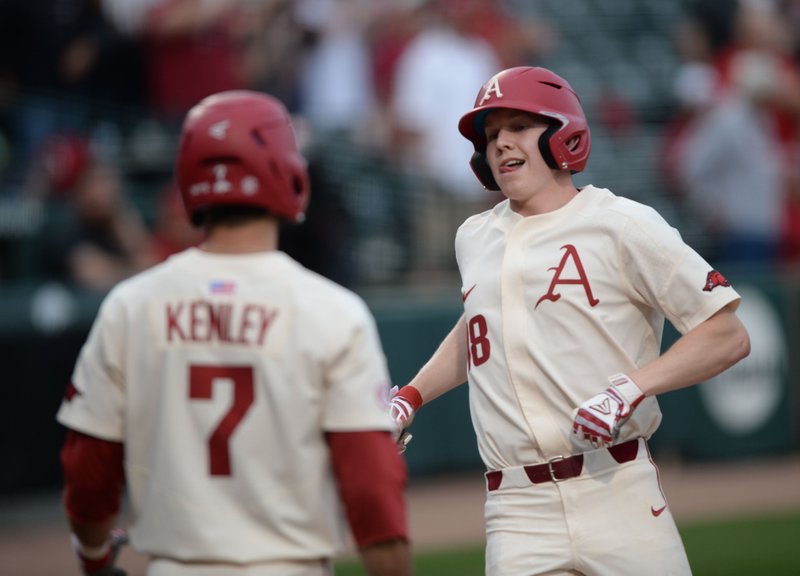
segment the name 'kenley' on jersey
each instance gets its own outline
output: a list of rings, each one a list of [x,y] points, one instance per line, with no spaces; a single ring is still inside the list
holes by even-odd
[[[268,332],[278,314],[277,309],[271,309],[263,304],[242,302],[215,302],[199,299],[201,300],[165,302],[164,315],[167,344],[184,343],[204,343],[217,342],[248,346],[263,346]]]

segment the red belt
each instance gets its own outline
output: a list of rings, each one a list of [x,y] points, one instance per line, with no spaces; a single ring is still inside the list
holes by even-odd
[[[524,469],[529,480],[534,484],[561,481],[579,476],[582,471],[584,457],[583,453],[566,457],[558,456],[545,463],[525,466]],[[608,451],[617,463],[621,464],[635,459],[638,451],[638,438],[607,448]],[[498,489],[501,485],[503,473],[501,470],[491,471],[486,474],[488,491],[493,491]]]

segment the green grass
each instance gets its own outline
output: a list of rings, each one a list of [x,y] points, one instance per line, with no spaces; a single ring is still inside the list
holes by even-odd
[[[694,576],[800,576],[800,511],[783,515],[691,524],[679,527],[692,568]],[[483,546],[414,554],[415,576],[483,576]],[[349,560],[337,563],[336,576],[365,576],[357,561]]]
[[[767,576],[800,576],[800,513],[723,522],[692,524],[680,529],[695,576]]]
[[[414,558],[415,576],[484,576],[484,551],[482,546],[469,548],[444,550],[440,552],[414,552]],[[335,576],[364,576],[365,572],[356,561],[344,561],[337,564]]]

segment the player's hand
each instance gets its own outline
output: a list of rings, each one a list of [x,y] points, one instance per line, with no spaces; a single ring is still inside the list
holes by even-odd
[[[633,411],[645,397],[636,384],[625,374],[617,374],[609,378],[611,385],[603,391],[581,404],[576,410],[573,423],[573,440],[577,446],[589,448],[600,448],[610,446],[617,438],[621,428],[631,416]]]
[[[126,530],[119,528],[111,529],[109,540],[105,544],[95,549],[86,549],[73,534],[72,541],[73,547],[80,563],[81,573],[85,576],[127,576],[126,572],[114,565],[120,550],[122,546],[128,543],[128,536]]]
[[[417,389],[412,386],[408,385],[399,390],[397,386],[392,387],[390,391],[390,415],[397,427],[397,446],[400,453],[405,452],[406,448],[412,437],[408,429],[413,421],[415,415],[422,404],[422,398]]]

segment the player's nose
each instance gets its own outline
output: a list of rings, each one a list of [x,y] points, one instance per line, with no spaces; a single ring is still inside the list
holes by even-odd
[[[513,144],[513,131],[504,128],[499,130],[496,139],[496,145],[499,150],[509,149]]]

